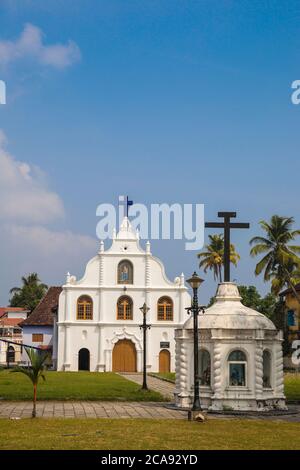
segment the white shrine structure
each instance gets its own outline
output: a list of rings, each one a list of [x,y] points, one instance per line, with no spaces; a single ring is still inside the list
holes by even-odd
[[[267,411],[273,409],[286,409],[283,380],[282,333],[277,331],[273,323],[264,315],[242,304],[237,285],[232,282],[222,282],[218,287],[214,304],[198,316],[200,398],[202,408],[214,411],[229,411],[233,410],[248,411]],[[182,328],[177,329],[175,333],[176,349],[176,379],[175,400],[177,407],[190,408],[193,401],[194,372],[193,367],[193,320],[192,315],[185,323]]]

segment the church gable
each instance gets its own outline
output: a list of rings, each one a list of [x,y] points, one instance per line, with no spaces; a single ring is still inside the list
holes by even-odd
[[[132,228],[127,218],[125,218],[118,234],[114,234],[112,243],[110,248],[104,251],[104,243],[100,242],[100,249],[98,255],[94,257],[87,263],[84,275],[79,281],[75,276],[68,275],[67,280],[67,284],[78,286],[96,287],[101,285],[106,286],[128,285],[139,286],[144,286],[151,281],[151,286],[160,287],[177,287],[180,283],[180,279],[176,278],[175,282],[170,281],[166,275],[164,266],[162,262],[151,254],[150,249],[150,243],[146,242],[146,251],[140,246],[138,233]]]
[[[68,275],[67,278],[67,284],[75,285],[80,286],[97,286],[99,282],[99,257],[95,255],[87,264],[85,270],[85,272],[82,278],[78,280],[77,281],[76,276],[72,276]]]

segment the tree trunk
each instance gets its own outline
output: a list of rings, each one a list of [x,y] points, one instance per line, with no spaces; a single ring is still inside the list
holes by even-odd
[[[37,384],[34,384],[33,386],[34,390],[33,397],[33,405],[32,418],[35,418],[36,416],[36,408],[37,392]]]

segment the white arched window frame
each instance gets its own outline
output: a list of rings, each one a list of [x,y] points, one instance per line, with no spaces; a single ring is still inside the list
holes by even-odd
[[[157,303],[157,320],[160,321],[173,321],[174,317],[174,310],[173,301],[170,297],[166,296],[160,297]]]
[[[81,295],[77,300],[77,308],[76,319],[79,320],[93,320],[93,301],[91,297],[87,295]]]
[[[239,349],[231,351],[228,357],[228,383],[229,387],[247,387],[247,357],[245,352]]]

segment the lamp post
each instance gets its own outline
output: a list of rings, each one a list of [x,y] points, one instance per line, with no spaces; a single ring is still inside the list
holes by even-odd
[[[187,280],[188,284],[192,287],[193,291],[193,298],[191,307],[187,308],[188,313],[192,313],[193,315],[194,351],[194,399],[192,409],[192,411],[201,411],[200,396],[199,371],[199,356],[198,333],[198,316],[200,311],[204,312],[204,308],[202,306],[198,306],[198,294],[197,292],[199,287],[203,281],[197,274],[198,273],[194,272],[191,278]]]
[[[146,321],[146,317],[147,313],[150,309],[149,306],[148,308],[145,302],[140,309],[143,315],[143,322],[141,326],[140,324],[140,329],[143,329],[143,379],[142,390],[148,390],[147,384],[146,367],[146,350],[147,346],[146,339],[146,331],[151,328],[151,325],[148,325]]]

